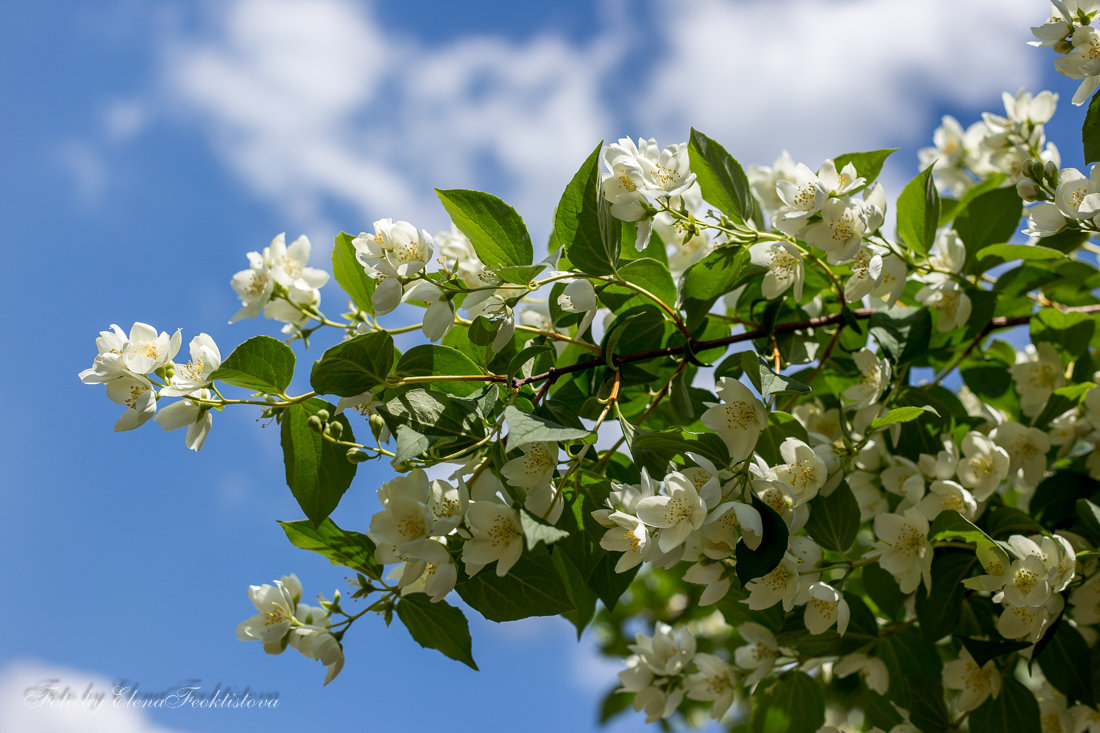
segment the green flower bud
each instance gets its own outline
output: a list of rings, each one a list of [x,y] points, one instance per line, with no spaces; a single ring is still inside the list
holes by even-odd
[[[327,423],[331,418],[331,416],[327,409],[320,409],[315,415],[320,421]]]
[[[346,453],[346,457],[349,462],[358,463],[366,461],[370,459],[370,456],[364,451],[358,448],[350,448]]]
[[[1018,195],[1026,201],[1035,201],[1039,196],[1039,191],[1034,181],[1026,178],[1017,182],[1016,187]]]
[[[333,421],[327,425],[326,431],[331,438],[338,440],[341,438],[343,431],[343,425],[338,421]]]
[[[369,418],[369,425],[375,440],[381,441],[381,436],[386,427],[384,419],[376,413],[372,413]]]
[[[309,429],[320,434],[324,429],[324,424],[318,415],[313,415],[308,418],[307,423]]]
[[[1057,165],[1052,161],[1048,161],[1045,166],[1045,176],[1052,185],[1057,185],[1059,178],[1059,170]]]

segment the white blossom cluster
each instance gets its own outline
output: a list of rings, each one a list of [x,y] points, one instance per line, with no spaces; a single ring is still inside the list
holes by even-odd
[[[1100,168],[1093,166],[1088,177],[1075,168],[1062,169],[1057,172],[1049,201],[1040,201],[1028,208],[1028,226],[1022,233],[1041,238],[1055,235],[1070,226],[1077,228],[1100,228]],[[1034,184],[1028,190],[1030,200],[1035,200],[1040,194]]]
[[[1028,43],[1029,45],[1052,48],[1059,56],[1055,61],[1055,70],[1071,79],[1080,79],[1081,82],[1072,99],[1074,105],[1081,105],[1090,97],[1100,84],[1100,34],[1092,24],[1100,10],[1100,3],[1095,0],[1052,0],[1050,17],[1041,25],[1031,29],[1037,40]]]
[[[309,310],[316,311],[320,301],[320,288],[329,280],[329,274],[323,270],[307,266],[312,246],[306,236],[300,236],[287,247],[284,233],[280,233],[260,252],[247,252],[249,268],[234,274],[231,284],[243,305],[231,319],[230,323],[257,316],[262,312],[265,317],[284,322],[283,333],[294,334],[310,320]]]
[[[922,169],[934,164],[933,173],[938,185],[957,197],[962,195],[978,181],[1000,173],[1006,176],[1003,185],[1015,185],[1024,174],[1024,164],[1030,159],[1059,165],[1060,155],[1055,145],[1047,141],[1043,125],[1050,120],[1056,109],[1058,95],[1047,90],[1034,95],[1021,88],[1016,94],[1002,93],[1005,115],[984,112],[981,119],[964,129],[955,117],[947,115],[942,118],[942,124],[933,132],[933,146],[921,149],[918,156]]]
[[[183,366],[172,361],[181,347],[180,330],[170,336],[145,323],[138,322],[133,324],[128,334],[114,323],[95,340],[98,351],[91,368],[81,371],[78,377],[86,384],[105,383],[108,399],[127,408],[114,426],[115,431],[133,430],[153,418],[167,431],[187,427],[185,441],[189,449],[200,450],[212,424],[212,413],[201,401],[210,399],[210,376],[221,364],[221,356],[217,346],[209,335],[201,333],[190,341],[190,360]],[[184,398],[157,412],[160,397],[180,397]]]
[[[237,626],[237,638],[242,641],[260,641],[267,654],[280,654],[289,646],[309,658],[317,660],[326,666],[326,685],[334,679],[342,669],[345,661],[342,645],[330,629],[332,620],[327,609],[301,602],[303,590],[297,575],[292,574],[275,581],[274,585],[250,585],[248,594],[258,613]],[[338,591],[334,601],[339,601]]]

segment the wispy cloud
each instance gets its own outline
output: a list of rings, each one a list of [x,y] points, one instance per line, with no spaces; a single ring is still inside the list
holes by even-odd
[[[0,669],[0,730],[24,733],[178,733],[178,729],[169,729],[153,723],[142,709],[113,703],[114,682],[99,674],[32,660],[13,661]]]

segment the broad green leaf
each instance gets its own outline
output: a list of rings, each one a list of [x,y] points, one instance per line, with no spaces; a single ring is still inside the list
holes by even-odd
[[[631,454],[639,468],[646,468],[650,475],[656,477],[664,477],[670,462],[686,467],[685,458],[687,451],[698,453],[719,467],[728,465],[730,460],[728,450],[720,438],[712,433],[694,433],[674,428],[663,431],[648,431],[638,430],[630,445]]]
[[[763,526],[763,537],[759,546],[754,550],[750,549],[740,540],[735,549],[737,577],[742,586],[753,579],[767,574],[777,567],[784,557],[788,544],[788,528],[779,514],[754,496],[751,503],[760,513]]]
[[[779,411],[771,411],[768,417],[768,425],[758,439],[755,450],[768,464],[773,466],[785,462],[782,457],[780,449],[783,442],[788,438],[796,438],[805,443],[809,443],[809,438],[805,428],[796,418],[787,413]]]
[[[610,203],[601,195],[600,184],[599,156],[602,148],[602,142],[589,156],[570,182],[562,196],[555,214],[555,223],[551,249],[561,248],[572,265],[582,271],[596,275],[607,275],[613,273],[618,263],[621,247],[621,228],[609,213]]]
[[[509,450],[521,447],[534,442],[552,442],[557,443],[585,438],[589,435],[588,429],[562,426],[550,420],[537,415],[525,412],[509,404],[504,410],[504,417],[508,427],[508,446]]]
[[[1088,107],[1082,129],[1082,137],[1085,165],[1100,161],[1100,92],[1093,95]]]
[[[1100,537],[1100,509],[1097,505],[1085,498],[1081,498],[1076,501],[1077,515],[1082,524],[1097,537]]]
[[[996,506],[991,506],[982,517],[987,533],[994,538],[1007,537],[1013,534],[1042,534],[1046,532],[1045,528],[1028,514],[1010,507]]]
[[[520,509],[519,512],[527,550],[531,550],[541,542],[549,546],[568,536],[568,532],[546,523],[542,520],[533,516],[524,509]]]
[[[355,306],[366,313],[374,313],[372,298],[377,281],[367,276],[363,267],[357,259],[355,249],[352,243],[353,235],[341,232],[335,239],[332,255],[333,274],[337,283],[351,299]]]
[[[905,682],[908,687],[910,719],[917,728],[925,733],[935,733],[948,730],[952,722],[949,716],[944,699],[944,690],[941,678],[927,675],[914,675],[906,678]]]
[[[650,258],[640,258],[628,262],[619,269],[618,276],[623,280],[645,290],[658,298],[666,305],[670,307],[675,307],[677,294],[676,285],[666,265]],[[652,299],[642,296],[646,302],[654,303]]]
[[[411,593],[402,596],[396,605],[396,613],[407,629],[414,640],[423,647],[436,649],[448,657],[465,664],[473,669],[479,670],[472,656],[472,642],[466,617],[461,610],[449,604],[444,600],[432,602],[425,593]]]
[[[316,526],[320,526],[336,507],[355,475],[357,466],[346,459],[346,448],[327,440],[309,428],[307,420],[323,408],[331,414],[336,410],[332,404],[316,397],[303,402],[290,405],[281,414],[281,442],[284,454],[286,481],[299,505],[309,520]],[[343,428],[343,441],[354,442],[351,426],[344,415],[335,415],[330,419],[340,422]]]
[[[978,547],[993,547],[997,544],[985,532],[953,510],[946,510],[939,513],[931,524],[929,531],[929,541],[933,542],[940,539],[956,538],[974,544]]]
[[[705,200],[714,205],[731,218],[741,221],[748,221],[752,218],[754,201],[748,179],[739,163],[720,145],[699,131],[692,128],[689,145],[689,160],[691,169],[695,174]]]
[[[834,165],[839,173],[847,163],[852,163],[860,177],[865,178],[865,183],[859,187],[852,190],[848,193],[855,193],[872,185],[879,175],[886,160],[896,149],[881,149],[872,151],[847,153],[834,158]]]
[[[894,702],[907,709],[909,705],[909,689],[905,682],[906,678],[913,675],[941,676],[942,663],[936,649],[924,642],[919,631],[913,627],[909,627],[883,637],[875,646],[870,655],[880,657],[886,666],[889,674],[889,689],[887,695]]]
[[[287,522],[279,522],[291,543],[300,548],[318,553],[330,560],[333,564],[354,570],[374,579],[380,579],[384,571],[384,567],[374,559],[375,545],[366,535],[341,529],[330,519],[326,519],[318,526],[314,526],[310,521],[302,520]]]
[[[897,202],[897,228],[900,238],[914,250],[921,254],[927,254],[934,241],[939,218],[940,202],[932,174],[931,165],[905,186]]]
[[[741,362],[744,372],[763,398],[780,393],[807,393],[811,391],[810,387],[790,377],[778,373],[774,371],[768,361],[753,352],[743,352],[741,356]]]
[[[1004,262],[1016,260],[1056,260],[1065,259],[1066,255],[1058,250],[1035,244],[1002,244],[988,245],[977,252],[976,259],[982,261],[988,258]]]
[[[970,730],[985,733],[1041,733],[1040,709],[1032,692],[1013,677],[1002,675],[1002,689],[997,697],[990,697],[969,715]]]
[[[430,449],[432,442],[429,438],[406,425],[398,425],[395,435],[395,447],[392,461],[394,465],[401,465],[409,460],[425,453]]]
[[[1030,513],[1045,526],[1052,528],[1068,527],[1076,518],[1076,501],[1081,498],[1096,497],[1100,492],[1100,482],[1093,479],[1086,473],[1080,473],[1069,470],[1059,470],[1041,481],[1029,505]]]
[[[989,245],[1009,241],[1018,230],[1022,211],[1022,201],[1014,187],[1010,186],[987,191],[967,202],[961,211],[957,213],[954,222],[954,229],[966,247],[967,255],[966,268],[970,271],[974,262],[976,253]]]
[[[526,551],[504,577],[495,575],[495,565],[485,568],[472,578],[459,582],[455,589],[463,600],[489,620],[500,622],[516,620],[533,616],[550,616],[563,614],[572,611],[574,607],[546,549],[539,547],[532,551]]]
[[[860,524],[860,508],[847,482],[843,482],[828,496],[819,494],[809,503],[810,513],[806,526],[808,534],[821,545],[828,549],[843,553],[849,548],[854,540]]]
[[[872,421],[870,428],[876,430],[891,425],[915,420],[925,413],[930,413],[939,417],[939,413],[933,408],[929,406],[907,406],[892,409]]]
[[[425,437],[432,446],[446,446],[448,451],[456,451],[472,444],[484,436],[484,422],[477,412],[478,406],[474,403],[444,394],[424,389],[413,389],[398,395],[377,408],[391,430],[397,436],[403,426]],[[401,464],[395,459],[394,464]]]
[[[513,208],[497,197],[483,192],[457,189],[437,190],[437,194],[454,224],[469,240],[480,260],[491,269],[513,266],[531,265],[533,260],[533,249],[529,233],[522,219]]]
[[[402,355],[394,370],[394,377],[433,376],[451,375],[472,376],[483,375],[485,371],[465,354],[458,350],[448,346],[432,344],[421,344],[410,349]],[[433,386],[452,394],[463,396],[474,393],[484,386],[484,381],[450,381],[432,382]]]
[[[719,297],[752,278],[762,275],[765,269],[751,264],[747,248],[720,247],[688,268],[681,279],[681,297],[689,329],[694,329],[701,323],[712,306]]]
[[[867,595],[884,614],[891,618],[897,618],[902,611],[906,602],[907,594],[902,594],[894,576],[875,563],[862,568],[861,574],[864,588]]]
[[[289,385],[293,376],[295,364],[295,356],[291,348],[284,343],[268,336],[259,335],[249,339],[235,349],[210,376],[211,381],[218,381],[258,392],[282,395]]]
[[[556,354],[553,346],[545,343],[539,344],[536,343],[523,349],[510,360],[507,372],[508,384],[522,372],[530,374],[524,370],[524,366],[542,354]],[[551,366],[554,363],[550,361]]]
[[[1055,308],[1042,308],[1030,319],[1030,333],[1032,342],[1037,345],[1041,342],[1049,342],[1065,362],[1073,361],[1086,352],[1094,333],[1096,316],[1069,311],[1062,311]]]
[[[1093,673],[1088,644],[1080,632],[1063,618],[1057,621],[1049,643],[1038,653],[1036,658],[1044,675],[1050,683],[1067,697],[1069,706],[1079,702],[1091,707],[1095,706],[1093,687]]]
[[[754,714],[753,729],[762,732],[781,730],[791,733],[814,733],[825,723],[825,700],[821,682],[802,672],[792,671],[782,675],[775,686],[767,695],[760,709]]]
[[[932,645],[939,639],[951,633],[959,621],[961,604],[966,590],[961,581],[970,575],[977,557],[969,551],[940,551],[934,556],[932,564],[932,587],[929,593],[922,584],[917,591],[915,605],[922,635],[927,644]]]
[[[1000,639],[994,640],[983,640],[959,636],[955,636],[971,655],[977,665],[981,667],[991,660],[1026,648],[1033,645],[1028,641],[1016,641]]]
[[[919,309],[894,307],[888,310],[875,313],[869,320],[869,331],[895,365],[903,364],[923,355],[927,352],[932,330],[931,317],[927,309]]]
[[[395,357],[392,337],[383,330],[357,336],[336,345],[324,352],[321,359],[314,364],[310,378],[312,388],[320,394],[333,394],[343,397],[356,396],[382,385],[387,379]]]

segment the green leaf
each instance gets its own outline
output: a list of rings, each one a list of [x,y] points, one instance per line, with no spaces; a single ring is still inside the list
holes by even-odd
[[[1073,361],[1086,352],[1095,330],[1095,316],[1069,311],[1062,311],[1055,308],[1042,308],[1030,319],[1030,334],[1032,342],[1037,345],[1041,342],[1049,342],[1064,362]]]
[[[942,681],[939,677],[924,675],[914,675],[906,678],[910,703],[910,721],[924,733],[938,733],[949,729],[951,722],[944,699],[944,691]]]
[[[894,307],[888,310],[875,313],[870,319],[869,326],[870,335],[879,343],[883,350],[895,365],[903,364],[927,353],[932,330],[931,316],[927,309],[919,309]]]
[[[1089,646],[1079,631],[1063,618],[1056,622],[1056,627],[1049,642],[1037,655],[1037,660],[1044,675],[1050,683],[1067,697],[1068,704],[1072,705],[1079,701],[1091,707],[1096,707],[1093,691],[1093,672],[1090,657]]]
[[[896,149],[881,149],[872,151],[847,153],[834,158],[834,164],[838,172],[842,170],[845,165],[852,163],[860,177],[865,178],[865,184],[848,192],[855,193],[872,185],[879,175],[886,160]]]
[[[785,462],[781,454],[782,443],[788,438],[792,437],[800,440],[805,443],[809,443],[809,438],[806,430],[798,420],[790,414],[779,411],[771,411],[768,416],[768,424],[758,440],[755,450],[769,465],[776,465]]]
[[[499,577],[488,567],[471,578],[456,584],[456,590],[463,600],[489,620],[500,622],[516,620],[533,616],[549,616],[560,615],[572,611],[574,607],[546,549],[537,547],[534,551],[526,551],[504,577]]]
[[[620,278],[647,291],[658,298],[667,306],[674,307],[676,302],[677,292],[676,285],[666,265],[656,260],[649,258],[641,258],[629,261],[619,269],[618,274]],[[642,302],[650,303],[655,302],[645,296],[640,296],[646,299]]]
[[[1082,129],[1082,137],[1085,165],[1100,161],[1100,93],[1093,95],[1088,107]]]
[[[1002,676],[1002,688],[998,697],[990,697],[970,714],[970,729],[984,733],[1041,733],[1040,710],[1037,702],[1031,691],[1011,676]]]
[[[976,259],[980,261],[990,258],[994,258],[1002,262],[1017,260],[1056,260],[1065,259],[1066,255],[1058,250],[1034,244],[993,244],[983,248],[977,252]]]
[[[905,186],[897,202],[897,228],[900,238],[914,250],[921,254],[927,254],[935,239],[940,210],[940,202],[932,174],[931,165]]]
[[[916,628],[909,627],[884,637],[875,645],[872,656],[879,656],[886,666],[889,674],[889,684],[888,697],[904,708],[909,708],[909,690],[904,680],[913,675],[941,676],[942,664],[936,649],[924,643],[920,633]]]
[[[1031,642],[1024,641],[996,640],[990,641],[958,636],[956,637],[971,655],[977,665],[981,667],[991,660],[1031,646]]]
[[[705,200],[719,208],[723,212],[732,218],[743,222],[752,219],[754,201],[748,179],[739,163],[720,145],[699,131],[692,128],[689,145],[689,156],[690,168],[695,174]]]
[[[249,339],[235,349],[210,376],[211,381],[220,381],[257,392],[282,395],[288,387],[293,376],[295,364],[295,356],[291,348],[284,343],[268,336],[259,335]]]
[[[883,613],[891,618],[896,618],[903,609],[907,598],[907,594],[902,594],[894,576],[877,564],[872,564],[862,568],[861,575],[865,591],[868,596]]]
[[[497,197],[483,192],[457,189],[445,190],[436,189],[436,193],[456,227],[468,238],[480,260],[491,269],[513,266],[531,265],[533,260],[533,249],[530,236],[522,219],[513,208]]]
[[[933,408],[929,406],[906,406],[892,409],[872,421],[870,428],[876,430],[891,425],[911,421],[916,419],[926,413],[931,413],[939,418],[939,413]]]
[[[645,468],[653,477],[664,477],[670,461],[685,466],[684,457],[688,451],[700,454],[718,466],[727,466],[730,460],[728,450],[720,438],[712,433],[694,433],[673,428],[668,430],[647,432],[639,430],[630,444],[630,452],[639,468]]]
[[[468,376],[483,375],[485,371],[465,354],[458,350],[448,346],[432,344],[422,344],[412,348],[403,355],[394,370],[394,376],[399,378],[417,376],[464,375]],[[433,382],[433,386],[455,395],[465,396],[473,393],[485,386],[482,381],[451,381]]]
[[[326,519],[317,526],[306,520],[287,522],[279,522],[291,543],[300,548],[320,554],[330,560],[333,564],[354,570],[374,579],[380,579],[384,571],[384,567],[374,559],[375,545],[366,535],[341,529],[330,519]]]
[[[551,249],[561,248],[572,265],[581,271],[596,275],[608,275],[615,271],[621,251],[621,226],[610,214],[610,203],[601,195],[600,186],[599,154],[602,148],[602,141],[586,160],[570,182],[562,196],[555,214],[555,225]]]
[[[1085,498],[1081,498],[1076,501],[1077,514],[1080,521],[1096,536],[1100,536],[1100,509],[1097,505]]]
[[[846,482],[842,482],[829,496],[819,494],[809,503],[810,513],[806,526],[808,534],[821,545],[828,549],[843,553],[850,547],[858,531],[860,523],[860,510],[854,495]]]
[[[477,412],[478,408],[476,403],[424,389],[413,389],[398,395],[381,405],[378,409],[391,431],[399,436],[401,425],[427,438],[431,445],[446,445],[449,450],[456,451],[472,444],[484,436],[484,422]],[[394,459],[396,466],[401,463]]]
[[[970,575],[977,558],[973,553],[966,551],[940,551],[934,556],[932,564],[932,587],[929,593],[922,584],[917,591],[915,605],[922,635],[927,644],[932,645],[939,639],[951,633],[959,621],[962,602],[966,590],[961,581]]]
[[[310,377],[311,386],[319,393],[337,395],[343,397],[356,396],[380,386],[387,380],[395,355],[392,337],[384,330],[360,335],[336,345],[324,352],[321,359],[314,364]]]
[[[994,540],[978,527],[953,510],[946,510],[939,513],[931,524],[929,531],[929,541],[933,542],[940,539],[956,538],[974,544],[978,547],[984,547],[991,548],[996,546]]]
[[[971,270],[975,259],[975,253],[989,245],[1009,241],[1019,228],[1022,211],[1022,200],[1013,185],[988,191],[967,202],[960,212],[956,214],[953,227],[961,240],[965,245],[967,253],[967,270]]]
[[[755,496],[752,499],[752,505],[761,513],[763,537],[759,546],[753,551],[740,540],[735,549],[736,566],[735,567],[738,579],[742,585],[753,579],[766,575],[779,565],[785,555],[788,544],[788,529],[781,516]]]
[[[336,410],[332,404],[317,398],[312,398],[306,401],[288,406],[281,414],[281,442],[284,454],[285,473],[288,486],[307,518],[316,526],[320,526],[336,507],[355,475],[357,466],[346,459],[346,448],[326,440],[308,427],[308,419],[323,408],[331,414]],[[355,442],[350,424],[343,415],[335,415],[330,418],[343,426],[343,441]]]
[[[366,313],[374,313],[372,298],[377,281],[367,276],[364,268],[358,261],[355,248],[352,243],[353,235],[341,232],[335,239],[332,255],[333,274],[337,283],[351,299],[355,306]]]
[[[763,273],[764,268],[751,264],[748,248],[720,247],[689,267],[685,272],[681,281],[681,294],[688,328],[693,330],[701,323],[712,306],[718,298],[743,283]]]
[[[1019,510],[1010,507],[996,506],[991,506],[982,517],[987,532],[992,538],[1005,537],[1015,534],[1042,534],[1047,531],[1044,527],[1029,515]]]
[[[531,550],[541,542],[549,546],[569,535],[567,531],[555,527],[533,516],[524,509],[520,509],[519,513],[527,550]]]
[[[821,683],[803,672],[793,671],[782,675],[776,684],[769,692],[759,711],[754,714],[754,730],[766,731],[781,730],[791,733],[814,733],[825,723],[825,700]]]
[[[763,398],[779,393],[807,393],[812,390],[809,386],[774,371],[768,361],[753,352],[743,352],[741,358],[742,369]]]
[[[433,603],[425,593],[412,593],[401,597],[395,608],[397,616],[403,623],[414,640],[423,647],[435,649],[452,659],[463,663],[475,670],[479,670],[472,656],[472,643],[467,620],[462,611],[443,600]]]
[[[562,426],[546,418],[525,412],[509,404],[504,410],[504,417],[508,427],[508,446],[509,450],[535,442],[561,442],[586,438],[589,434],[588,429]]]

